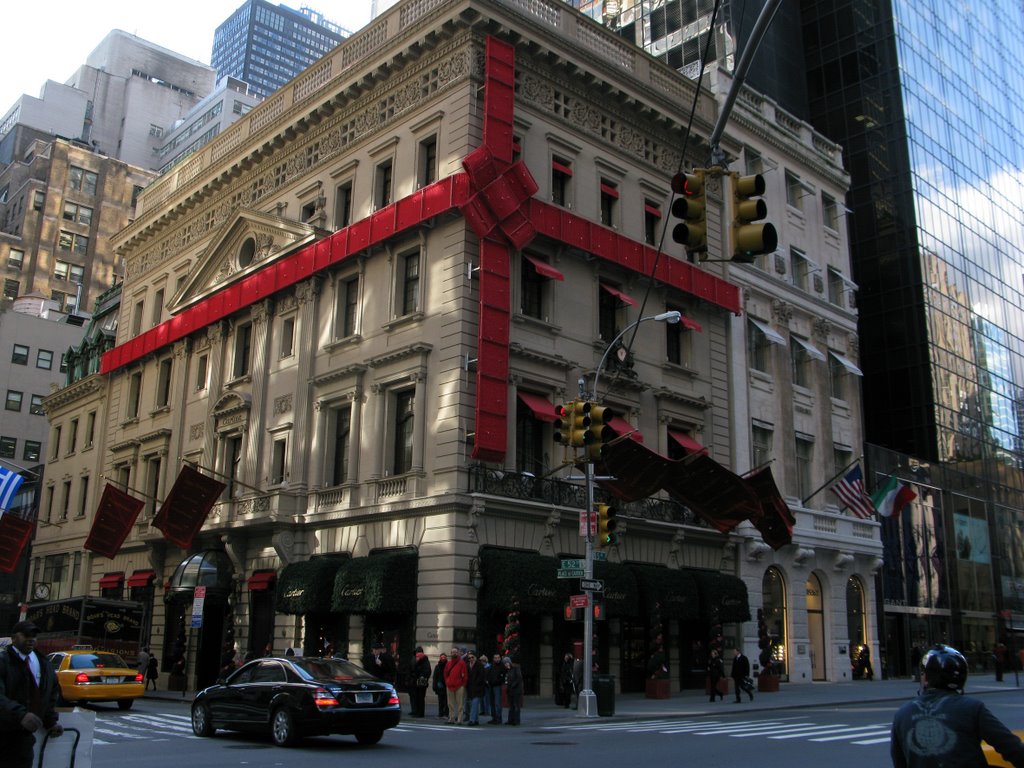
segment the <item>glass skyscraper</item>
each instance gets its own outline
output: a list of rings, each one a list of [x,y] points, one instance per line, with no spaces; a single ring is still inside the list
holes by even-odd
[[[304,7],[297,11],[282,5],[275,5],[265,0],[248,0],[216,29],[210,63],[217,71],[219,79],[228,76],[247,82],[254,95],[264,98],[303,71],[340,43],[350,32],[325,18],[316,11]]]

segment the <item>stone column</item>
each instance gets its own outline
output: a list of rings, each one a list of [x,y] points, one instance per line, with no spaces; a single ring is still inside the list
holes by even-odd
[[[308,486],[311,440],[307,439],[312,433],[311,382],[319,336],[317,323],[319,299],[323,281],[318,277],[313,277],[296,286],[295,292],[299,307],[296,326],[298,362],[294,404],[295,421],[290,441],[291,455],[290,490],[299,494],[307,493]]]
[[[251,405],[247,435],[244,450],[242,482],[257,488],[264,487],[264,478],[261,471],[261,459],[265,432],[267,379],[269,374],[268,353],[269,328],[272,315],[272,301],[266,300],[251,306],[252,329],[252,357],[250,366],[251,380]],[[252,493],[251,489],[243,489],[245,493]]]
[[[426,374],[421,371],[412,375],[415,385],[414,432],[412,455],[412,472],[417,473],[422,473],[424,466],[424,448],[426,424]]]
[[[383,475],[383,464],[385,451],[388,442],[385,430],[385,413],[384,400],[387,395],[387,389],[374,382],[370,388],[372,395],[372,408],[368,419],[371,431],[364,443],[370,447],[370,453],[369,480],[379,480]]]
[[[215,432],[216,424],[214,412],[223,385],[225,328],[223,322],[217,322],[207,327],[206,331],[209,344],[208,350],[208,387],[207,412],[203,437],[202,465],[211,470],[216,468],[216,436]]]

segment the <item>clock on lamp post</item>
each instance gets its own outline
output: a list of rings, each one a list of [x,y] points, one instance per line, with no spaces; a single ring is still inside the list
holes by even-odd
[[[36,582],[33,586],[33,599],[38,600],[48,600],[50,596],[50,586],[48,583],[40,582]]]

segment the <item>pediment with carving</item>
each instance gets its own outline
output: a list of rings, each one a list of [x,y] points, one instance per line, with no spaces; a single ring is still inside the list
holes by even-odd
[[[313,226],[259,211],[239,209],[221,227],[198,258],[196,267],[172,301],[172,311],[176,312],[265,267],[269,264],[318,239],[322,234]]]

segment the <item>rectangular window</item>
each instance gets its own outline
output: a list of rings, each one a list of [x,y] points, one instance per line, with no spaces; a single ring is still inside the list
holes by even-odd
[[[843,307],[845,303],[844,301],[845,285],[841,273],[829,266],[828,271],[828,297],[830,303],[836,306]]]
[[[332,418],[333,440],[333,452],[330,482],[335,486],[343,484],[349,480],[349,457],[351,433],[351,405],[347,404],[343,406],[333,409]]]
[[[74,453],[76,449],[79,424],[79,420],[76,418],[71,420],[67,438],[67,445],[66,447],[67,453]]]
[[[20,291],[20,284],[18,280],[12,279],[5,279],[4,282],[3,298],[12,300],[18,298]]]
[[[23,268],[24,254],[23,250],[11,249],[8,255],[7,268],[20,271]]]
[[[803,211],[803,198],[806,193],[806,184],[796,175],[786,170],[785,177],[787,204],[792,208]]]
[[[838,446],[834,446],[833,455],[833,467],[832,474],[837,475],[843,471],[853,463],[853,455],[851,450]]]
[[[45,519],[48,523],[52,520],[54,508],[55,496],[55,490],[53,486],[46,487],[46,514]]]
[[[159,487],[162,464],[159,457],[152,457],[147,460],[146,494],[148,495],[146,511],[150,517],[155,514],[157,501],[156,500],[159,496]]]
[[[22,457],[24,461],[36,462],[40,459],[41,451],[41,443],[38,441],[26,440]]]
[[[69,174],[69,184],[72,189],[83,192],[90,195],[95,195],[97,188],[98,178],[97,174],[75,166],[71,166]]]
[[[64,220],[85,225],[90,225],[93,217],[93,209],[89,207],[69,202],[65,202],[63,212],[63,218]]]
[[[771,342],[760,324],[749,322],[748,327],[748,366],[754,370],[770,374],[770,346]]]
[[[92,411],[87,414],[85,441],[84,447],[88,448],[93,445],[97,412],[96,411]]]
[[[374,193],[375,211],[387,206],[392,202],[393,186],[393,163],[390,159],[381,163],[376,167],[375,174],[375,186]]]
[[[547,280],[538,271],[534,264],[524,255],[521,261],[520,291],[521,295],[521,310],[523,315],[539,319],[545,319],[545,299]]]
[[[413,450],[415,394],[413,389],[400,391],[395,394],[395,414],[393,438],[394,440],[392,462],[392,473],[396,475],[404,474],[412,470],[412,456]]]
[[[44,396],[36,394],[32,394],[30,400],[30,413],[34,415],[44,415],[45,413],[43,405],[43,400]]]
[[[421,187],[426,186],[437,180],[438,176],[438,165],[437,136],[435,135],[421,140],[418,147],[418,185]]]
[[[14,459],[16,455],[17,445],[17,438],[13,437],[4,436],[0,438],[0,458]]]
[[[791,270],[794,286],[802,290],[809,291],[810,283],[810,277],[813,266],[804,253],[795,247],[790,247],[790,254]]]
[[[142,372],[136,372],[131,375],[129,382],[129,388],[126,417],[130,419],[138,417],[141,391],[142,377]]]
[[[302,222],[308,222],[315,217],[317,210],[317,204],[315,199],[301,206],[299,220]]]
[[[24,367],[28,363],[30,348],[25,345],[15,343],[13,346],[12,358],[11,359],[12,364],[23,365]]]
[[[796,472],[797,490],[800,500],[808,497],[813,490],[812,483],[813,455],[814,441],[805,437],[797,436],[795,446]]]
[[[144,314],[144,300],[138,300],[133,308],[132,323],[132,337],[137,336],[141,334]]]
[[[204,354],[197,358],[195,387],[197,391],[206,389],[207,383],[208,356]]]
[[[616,218],[619,195],[618,185],[614,182],[603,177],[600,181],[600,222],[607,227],[614,227],[618,224]]]
[[[764,163],[762,155],[756,151],[749,148],[744,148],[744,160],[745,174],[748,175],[760,174],[764,173]]]
[[[535,477],[543,477],[547,470],[545,459],[545,423],[536,417],[535,412],[521,400],[517,398],[516,419],[516,444],[515,467],[518,472],[531,474]]]
[[[54,290],[51,293],[51,299],[55,301],[58,311],[68,314],[73,314],[77,307],[77,295]]]
[[[772,449],[773,437],[773,430],[764,426],[752,425],[752,470],[767,465],[772,459],[773,453]]]
[[[37,351],[37,358],[36,367],[45,370],[52,370],[53,351],[41,349]]]
[[[352,223],[352,181],[347,181],[336,188],[335,207],[335,229],[341,229],[348,226]]]
[[[832,398],[839,400],[847,400],[849,396],[850,376],[863,376],[862,370],[849,359],[833,350],[829,350],[830,393]]]
[[[669,363],[682,366],[688,366],[692,361],[692,348],[693,340],[691,327],[682,320],[677,323],[668,323],[664,324],[666,336],[666,359]],[[666,311],[677,310],[685,318],[685,314],[681,309],[674,307],[667,307]]]
[[[12,390],[7,390],[5,410],[20,412],[21,410],[23,399],[23,392]]]
[[[62,521],[67,520],[69,511],[72,488],[72,483],[69,479],[63,482],[61,505],[61,509],[59,519]]]
[[[151,327],[157,326],[161,322],[164,300],[164,289],[158,289],[154,295],[154,301],[152,309]]]
[[[227,438],[225,445],[225,469],[224,473],[227,477],[226,498],[233,498],[241,487],[237,485],[241,475],[241,469],[243,442],[241,435],[234,435]]]
[[[88,236],[82,235],[64,230],[59,232],[58,245],[61,250],[71,252],[83,256],[87,254],[89,242]],[[55,269],[55,278],[60,279],[66,279],[66,277],[60,277]]]
[[[250,363],[252,326],[251,323],[246,323],[237,327],[235,337],[234,354],[233,377],[238,378],[247,375],[250,370]]]
[[[89,497],[89,476],[83,476],[80,481],[80,493],[78,513],[78,517],[84,517],[88,511]]]
[[[158,377],[156,407],[163,408],[169,406],[172,378],[172,361],[169,357],[160,361],[158,372]]]
[[[357,315],[359,296],[359,276],[348,276],[340,279],[336,285],[336,338],[341,339],[350,337],[356,334],[357,326]]]
[[[571,208],[570,193],[571,189],[572,169],[571,161],[555,155],[552,159],[551,180],[551,201],[556,205]]]
[[[61,425],[56,425],[53,430],[51,444],[51,458],[55,459],[59,457],[59,448],[61,443],[62,429]]]
[[[293,317],[289,317],[284,319],[281,325],[280,357],[283,358],[291,357],[294,352],[294,332],[295,322]]]
[[[400,289],[400,307],[402,316],[418,311],[420,270],[420,253],[418,249],[401,257],[402,275],[403,283]]]
[[[272,451],[272,462],[270,484],[280,484],[284,482],[286,478],[286,456],[287,440],[283,438],[274,440]]]
[[[661,225],[662,214],[660,204],[651,200],[645,200],[644,207],[644,236],[645,242],[649,245],[656,246],[658,242],[659,232]]]
[[[32,207],[34,211],[40,211],[43,209],[45,200],[45,193],[39,190],[33,191],[33,200]]]
[[[822,192],[821,198],[822,200],[822,216],[823,224],[827,229],[835,231],[838,230],[838,222],[839,214],[837,201],[831,196],[826,193]]]
[[[810,387],[812,383],[812,357],[809,350],[809,342],[792,335],[790,344],[793,384],[806,388]]]

